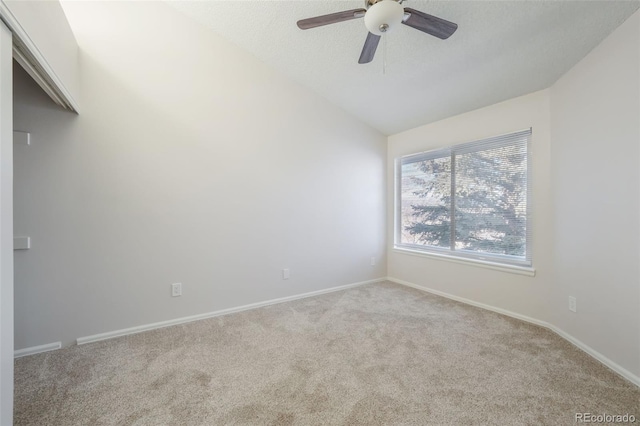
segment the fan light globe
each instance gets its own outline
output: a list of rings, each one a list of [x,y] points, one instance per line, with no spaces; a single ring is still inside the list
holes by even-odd
[[[400,25],[404,14],[404,10],[400,3],[394,0],[382,0],[372,5],[367,11],[364,17],[365,25],[370,32],[376,35],[382,35],[386,32],[390,31],[395,27]]]

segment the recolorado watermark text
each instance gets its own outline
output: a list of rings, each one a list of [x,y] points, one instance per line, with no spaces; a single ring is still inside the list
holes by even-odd
[[[578,423],[636,423],[636,417],[631,414],[611,414],[579,413],[575,413],[575,422]]]

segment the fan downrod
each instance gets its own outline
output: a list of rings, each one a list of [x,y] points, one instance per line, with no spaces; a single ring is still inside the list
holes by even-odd
[[[384,0],[364,0],[365,5],[365,9],[368,9],[375,4]],[[404,0],[393,0],[400,4],[402,4]]]

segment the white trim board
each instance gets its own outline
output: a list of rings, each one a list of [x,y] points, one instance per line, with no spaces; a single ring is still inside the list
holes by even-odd
[[[384,281],[386,277],[376,279],[353,283],[291,296],[269,300],[221,310],[185,317],[138,326],[79,338],[76,340],[77,345],[81,345],[138,333],[145,331],[162,328],[225,315],[291,301],[343,290],[372,283]]]
[[[78,114],[79,110],[78,103],[62,82],[47,60],[6,4],[4,0],[0,0],[0,18],[12,32],[13,36],[13,48],[14,58],[36,82],[52,99],[55,103]]]
[[[425,287],[406,281],[392,277],[387,277],[387,280],[395,283],[440,296],[463,303],[491,311],[511,317],[549,329],[572,344],[597,360],[616,373],[636,386],[640,387],[640,378],[584,343],[564,331],[549,323],[510,311],[488,305],[468,299]]]
[[[14,351],[14,358],[19,358],[25,356],[32,355],[45,352],[56,350],[62,347],[61,341],[52,343],[36,346],[25,348],[18,350]]]

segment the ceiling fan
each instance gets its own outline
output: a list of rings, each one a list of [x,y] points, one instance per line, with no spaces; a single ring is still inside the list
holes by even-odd
[[[448,39],[458,28],[457,24],[419,11],[414,9],[402,7],[403,0],[365,0],[365,8],[351,10],[329,14],[301,20],[297,22],[297,26],[303,30],[364,17],[365,25],[369,31],[358,62],[362,64],[368,63],[373,60],[378,44],[382,35],[396,27],[401,23],[441,39]]]

